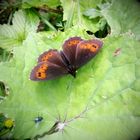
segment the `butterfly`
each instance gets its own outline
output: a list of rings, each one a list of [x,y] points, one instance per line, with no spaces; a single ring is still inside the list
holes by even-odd
[[[104,43],[100,40],[96,39],[86,40],[84,40],[79,37],[72,37],[67,40],[64,43],[61,51],[59,51],[55,49],[51,49],[45,52],[39,56],[37,65],[35,66],[31,72],[30,77],[31,80],[36,81],[42,81],[54,79],[60,76],[67,75],[65,74],[70,74],[74,77],[76,77],[76,73],[77,69],[78,69],[89,61],[98,53],[101,48],[103,44]]]

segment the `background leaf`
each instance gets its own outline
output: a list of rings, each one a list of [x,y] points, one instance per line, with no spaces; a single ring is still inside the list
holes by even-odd
[[[129,0],[123,1],[121,0],[117,1],[113,0],[112,3],[112,5],[107,9],[102,10],[102,13],[103,15],[106,19],[111,28],[111,34],[115,35],[119,35],[120,33],[124,33],[129,32],[130,34],[134,34],[134,36],[138,39],[140,39],[140,25],[139,27],[140,21],[140,13],[139,15],[140,3],[136,0]]]
[[[23,0],[22,3],[22,7],[25,8],[38,7],[45,5],[46,5],[53,8],[54,7],[56,7],[60,5],[60,1],[58,0],[34,0],[30,1],[26,0]]]
[[[27,35],[30,31],[34,31],[34,33],[37,29],[37,26],[39,22],[39,20],[37,16],[30,10],[23,11],[21,10],[17,12],[14,15],[13,21],[13,25],[9,25],[5,24],[4,25],[0,25],[0,47],[6,49],[12,48],[12,47],[20,45],[23,41],[24,40],[25,40]]]
[[[88,9],[88,10],[84,12],[84,15],[89,17],[91,19],[96,18],[102,16],[102,15],[99,10],[93,9]]]
[[[97,5],[101,3],[101,0],[91,0],[85,1],[81,0],[73,1],[69,0],[65,1],[66,0],[61,0],[62,6],[64,10],[64,13],[63,20],[67,20],[68,24],[67,22],[66,27],[67,28],[71,27],[71,25],[78,25],[80,27],[86,29],[84,30],[89,30],[93,32],[97,32],[95,31],[99,30],[98,25],[98,20],[90,20],[87,18],[83,16],[83,12],[91,8],[93,8],[97,6]]]

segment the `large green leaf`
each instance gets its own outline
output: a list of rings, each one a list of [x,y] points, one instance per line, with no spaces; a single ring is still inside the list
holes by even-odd
[[[4,25],[0,25],[0,47],[6,49],[6,48],[8,49],[18,45],[22,44],[23,40],[25,40],[27,35],[28,35],[29,32],[36,32],[39,21],[39,18],[30,10],[23,11],[21,10],[16,12],[15,12],[13,20],[13,25],[9,25],[5,24]]]
[[[58,132],[44,137],[41,139],[54,140],[71,140],[79,139],[83,140],[87,139],[94,140],[134,140],[139,137],[140,123],[140,111],[139,107],[140,103],[140,46],[140,42],[131,37],[133,32],[137,39],[139,39],[139,26],[135,21],[139,21],[138,6],[136,1],[127,0],[127,2],[121,1],[114,1],[107,10],[102,4],[101,12],[111,27],[111,35],[107,36],[103,41],[104,44],[102,49],[97,56],[84,66],[78,70],[76,79],[68,75],[54,80],[43,82],[38,82],[30,81],[29,77],[31,70],[36,64],[37,57],[43,52],[51,48],[60,49],[64,41],[70,37],[75,36],[80,36],[85,40],[93,37],[86,34],[85,30],[91,29],[95,32],[97,30],[96,23],[98,24],[98,21],[94,22],[88,19],[84,20],[82,14],[89,9],[96,8],[98,2],[90,1],[74,1],[73,10],[78,12],[71,15],[69,11],[72,7],[69,1],[61,1],[64,8],[64,19],[68,21],[67,27],[72,23],[77,25],[63,32],[53,32],[35,33],[39,18],[34,18],[34,14],[30,12],[26,15],[30,15],[25,22],[25,18],[21,18],[24,12],[20,11],[15,14],[15,21],[12,26],[2,25],[0,31],[1,36],[6,38],[1,38],[0,47],[6,48],[4,47],[19,46],[13,48],[13,52],[14,56],[7,62],[0,62],[0,81],[6,85],[9,89],[9,96],[2,100],[0,107],[0,111],[15,120],[15,127],[10,133],[14,138],[21,139],[32,137],[49,131],[56,122],[59,117],[61,122],[66,119],[66,125],[64,128],[64,133]],[[35,124],[34,119],[41,115],[44,119],[39,124]],[[2,90],[0,90],[0,96],[2,96]],[[10,38],[12,43],[9,43]],[[27,31],[24,34],[23,31]],[[120,12],[122,8],[122,13]],[[8,29],[6,33],[6,28]]]
[[[78,71],[76,79],[68,75],[54,80],[43,82],[38,82],[30,81],[29,77],[31,70],[36,63],[37,58],[42,52],[47,50],[50,48],[62,49],[61,46],[65,40],[72,36],[80,36],[85,39],[88,39],[89,37],[84,30],[77,27],[74,27],[66,32],[54,34],[53,32],[40,34],[30,33],[22,46],[14,48],[14,57],[10,62],[0,63],[0,80],[7,84],[10,90],[10,94],[7,99],[2,102],[0,106],[1,112],[5,113],[15,120],[15,128],[11,132],[15,138],[23,139],[37,135],[49,130],[54,124],[59,115],[60,115],[62,122],[66,117],[66,121],[70,120],[74,117],[73,121],[69,122],[65,128],[66,133],[57,132],[56,134],[48,135],[43,139],[54,140],[65,140],[80,139],[84,140],[87,139],[91,140],[96,139],[102,140],[106,139],[111,140],[113,139],[118,140],[132,140],[139,136],[140,122],[139,116],[140,114],[139,104],[140,106],[140,87],[139,89],[140,81],[140,65],[139,61],[140,57],[140,53],[139,42],[126,35],[117,37],[109,36],[104,40],[103,39],[104,44],[102,49],[94,59],[80,69]],[[39,115],[43,116],[44,119],[37,127],[33,120]],[[78,118],[78,115],[87,108],[89,109],[84,112],[81,117],[86,117],[84,118]],[[116,50],[120,50],[120,51],[115,54]]]
[[[119,35],[120,33],[124,33],[128,32],[130,34],[134,34],[134,36],[138,39],[140,39],[140,13],[139,15],[140,3],[139,4],[138,0],[117,0],[113,0],[112,5],[107,9],[103,9],[102,12],[103,15],[106,19],[108,23],[111,27],[111,34],[115,35]]]

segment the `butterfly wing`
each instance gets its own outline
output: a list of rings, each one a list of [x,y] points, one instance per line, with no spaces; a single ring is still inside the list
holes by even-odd
[[[49,58],[51,58],[57,54],[59,58],[58,52],[59,53],[56,49],[50,49],[50,50],[43,52],[38,58],[38,63],[42,62],[46,62],[47,61],[51,59]]]
[[[75,57],[77,45],[83,40],[79,37],[73,37],[65,41],[62,47],[63,49],[63,53],[71,66],[73,65],[75,61]]]
[[[91,39],[93,40],[86,40],[81,42],[77,45],[76,52],[76,56],[75,65],[76,69],[77,69],[89,61],[97,54],[101,47],[102,47],[103,43],[102,41],[95,39]]]
[[[54,79],[60,76],[67,74],[68,72],[66,68],[59,65],[54,64],[49,62],[42,62],[38,63],[38,65],[34,67],[30,75],[30,79],[34,81],[42,81]]]
[[[61,53],[56,50],[51,50],[47,51],[40,55],[38,59],[38,63],[37,66],[34,67],[30,75],[30,79],[36,81],[41,81],[53,79],[59,76],[61,76],[68,73],[67,66],[66,68],[65,63],[62,58],[60,54]]]
[[[51,50],[47,51],[40,55],[38,59],[38,63],[43,62],[50,62],[57,65],[64,67],[65,67],[65,63],[61,56],[60,52],[54,49],[49,49]]]

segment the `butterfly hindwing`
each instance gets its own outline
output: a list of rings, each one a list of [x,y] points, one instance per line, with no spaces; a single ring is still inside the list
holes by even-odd
[[[33,69],[30,75],[30,79],[36,81],[41,81],[53,79],[57,77],[68,73],[67,68],[64,61],[61,56],[60,52],[56,50],[52,49],[48,51],[47,51],[40,55],[38,59],[38,63]]]
[[[102,46],[103,42],[102,44],[102,41],[95,39],[91,39],[93,40],[86,40],[81,42],[77,45],[76,54],[75,66],[76,68],[77,69],[92,59],[98,52]]]
[[[63,53],[68,61],[69,61],[70,65],[73,65],[75,61],[75,57],[77,45],[83,40],[79,37],[73,37],[65,41],[62,47],[63,49]]]
[[[63,75],[68,73],[67,69],[66,68],[59,65],[54,64],[49,62],[42,62],[38,63],[38,65],[34,67],[30,75],[30,79],[36,81],[42,81],[46,80],[55,79],[55,78]]]

